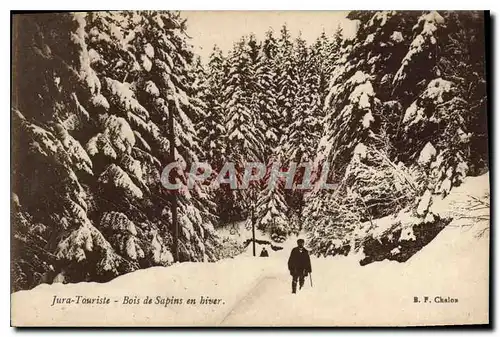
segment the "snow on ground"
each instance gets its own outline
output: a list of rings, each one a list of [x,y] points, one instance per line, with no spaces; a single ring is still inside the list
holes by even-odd
[[[312,288],[310,278],[298,294],[291,294],[291,280],[287,270],[288,255],[297,238],[293,237],[283,243],[284,250],[271,252],[269,258],[253,257],[247,252],[235,258],[212,263],[184,263],[166,267],[155,267],[123,275],[106,284],[90,283],[41,285],[30,291],[22,291],[12,294],[12,325],[88,326],[92,325],[193,326],[219,325],[226,326],[302,326],[306,325],[329,326],[397,325],[428,325],[488,323],[488,286],[489,234],[478,237],[477,227],[464,226],[463,220],[453,220],[437,237],[405,263],[382,261],[361,267],[356,256],[320,258],[312,257]],[[480,177],[468,178],[464,185],[454,190],[441,206],[435,201],[432,207],[458,205],[472,195],[483,195],[488,192],[488,174]],[[144,296],[188,299],[206,297],[221,299],[220,304],[173,304],[165,305],[121,304],[124,296],[144,298]],[[59,297],[86,296],[107,296],[112,299],[109,305],[87,305],[65,304],[51,305],[54,294]],[[434,298],[438,297],[459,299],[457,303],[435,303]],[[421,303],[414,303],[414,297],[418,297]],[[424,296],[429,297],[429,302],[424,302]]]

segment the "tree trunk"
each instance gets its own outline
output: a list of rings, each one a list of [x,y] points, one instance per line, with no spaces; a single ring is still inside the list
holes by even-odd
[[[179,262],[179,231],[177,219],[177,191],[172,189],[171,194],[171,213],[172,217],[173,237],[174,258],[175,262]],[[169,135],[169,162],[171,163],[175,161],[175,141],[174,124],[173,109],[171,109],[169,113],[168,119]],[[174,182],[176,178],[176,171],[172,169],[172,178]]]
[[[252,207],[251,217],[252,227],[252,240],[253,250],[253,254],[254,258],[256,256],[256,252],[255,231],[255,222],[254,211]]]

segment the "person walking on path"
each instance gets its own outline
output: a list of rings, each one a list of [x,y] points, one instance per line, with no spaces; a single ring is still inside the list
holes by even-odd
[[[266,248],[264,247],[261,252],[260,255],[260,257],[269,257],[269,254]]]
[[[297,246],[292,249],[288,262],[288,268],[292,277],[292,293],[296,293],[297,287],[297,281],[299,284],[299,291],[303,286],[305,277],[312,272],[311,264],[309,255],[308,251],[304,247],[304,239],[297,239]]]

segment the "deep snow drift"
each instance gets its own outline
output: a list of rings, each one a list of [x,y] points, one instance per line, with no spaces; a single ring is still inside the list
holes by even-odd
[[[389,261],[377,262],[361,267],[357,256],[326,258],[312,257],[313,288],[307,278],[304,289],[295,295],[291,295],[291,284],[286,265],[290,250],[295,244],[295,236],[281,244],[285,249],[277,251],[269,250],[270,258],[251,257],[251,246],[240,256],[215,263],[183,263],[168,267],[157,267],[137,271],[117,278],[106,284],[90,283],[41,285],[30,291],[20,291],[12,295],[13,325],[63,326],[68,325],[120,325],[163,326],[182,325],[267,326],[286,325],[290,326],[313,325],[343,326],[362,325],[422,325],[488,323],[488,290],[489,232],[477,237],[489,222],[469,219],[474,216],[489,217],[489,210],[466,211],[466,218],[454,220],[425,247],[404,263]],[[469,177],[463,185],[455,189],[445,200],[432,204],[441,214],[447,212],[455,216],[463,209],[471,197],[481,198],[489,193],[488,174],[478,177]],[[110,304],[52,304],[55,295],[59,298],[81,296],[110,298]],[[156,297],[183,299],[183,304],[154,304]],[[438,297],[458,299],[458,303],[434,303],[434,298]],[[199,304],[202,298],[222,299],[219,304]],[[123,304],[124,296],[139,299],[140,304]],[[153,299],[153,304],[142,304],[146,295]],[[187,298],[196,299],[197,304],[187,304]],[[431,300],[427,303],[422,302],[425,295]],[[414,297],[419,297],[421,303],[414,303]]]

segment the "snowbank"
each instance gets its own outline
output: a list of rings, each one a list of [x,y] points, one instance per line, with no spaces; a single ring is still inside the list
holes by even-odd
[[[82,326],[103,325],[124,326],[137,325],[204,325],[216,323],[224,317],[229,309],[239,300],[238,296],[248,291],[269,266],[270,260],[241,257],[236,260],[226,260],[215,263],[187,263],[177,264],[170,267],[155,267],[144,269],[118,277],[109,283],[43,284],[31,290],[17,292],[12,295],[12,325],[63,326],[67,325]],[[67,304],[58,304],[51,306],[55,294],[59,298],[73,298],[78,295],[88,297],[106,297],[111,299],[111,303],[107,305],[91,304],[87,305]],[[164,303],[145,305],[141,302],[147,295],[155,301],[156,297],[173,299],[183,299],[183,305],[164,305]],[[193,298],[199,300],[202,296],[222,300],[219,305],[186,305],[187,298]],[[123,304],[125,295],[129,299],[140,298],[140,304]]]

